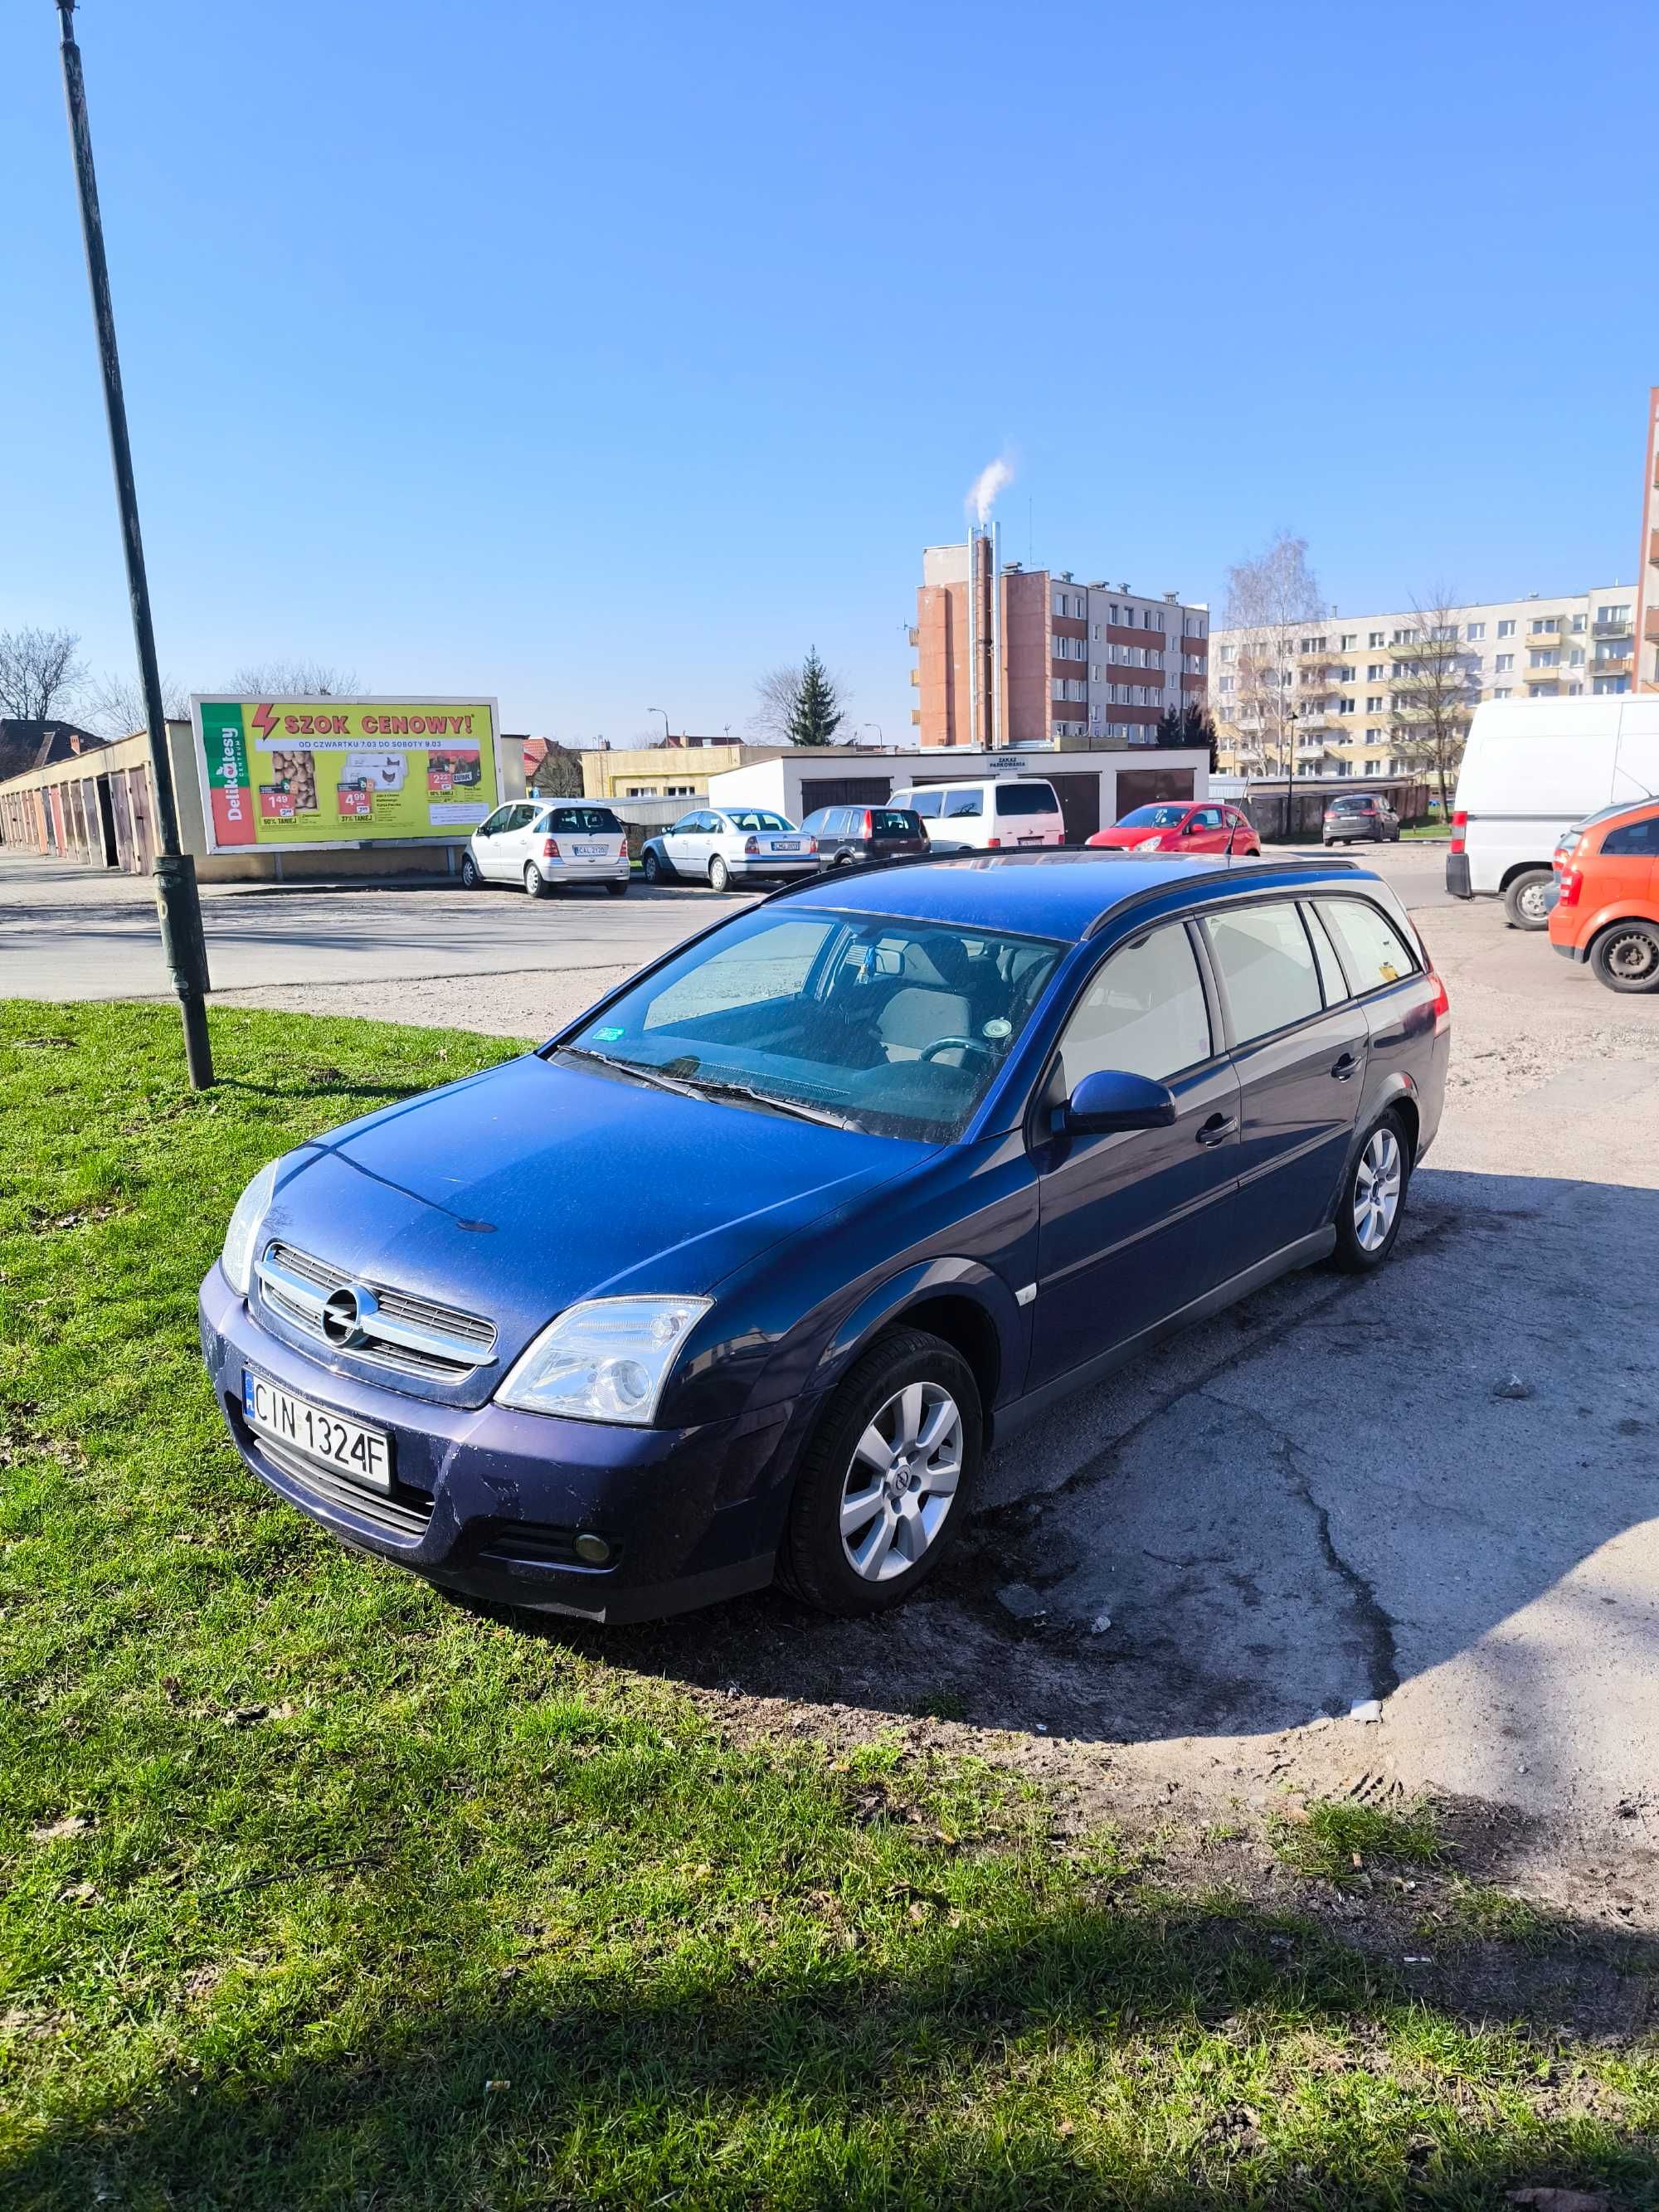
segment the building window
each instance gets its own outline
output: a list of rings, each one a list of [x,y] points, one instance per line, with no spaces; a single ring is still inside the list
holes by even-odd
[[[1497,635],[1500,639],[1511,637],[1516,634],[1516,623],[1514,618],[1498,620],[1497,629]]]
[[[1384,678],[1387,673],[1386,665],[1382,663],[1368,665],[1366,672],[1368,680],[1374,682]]]
[[[1513,696],[1512,690],[1508,688],[1496,688],[1492,694],[1494,700],[1499,701],[1507,700]]]
[[[1496,654],[1494,661],[1494,668],[1497,672],[1510,672],[1514,669],[1515,657],[1513,653]]]
[[[1485,621],[1468,623],[1465,632],[1467,641],[1475,642],[1485,639],[1486,627]]]
[[[1318,637],[1304,637],[1300,642],[1300,651],[1304,653],[1310,653],[1325,651],[1327,647],[1327,639],[1322,636]]]
[[[1620,626],[1629,623],[1632,616],[1632,605],[1627,603],[1618,605],[1607,605],[1596,608],[1595,621],[1598,627]]]
[[[1345,697],[1339,700],[1337,710],[1340,714],[1346,715],[1354,714],[1356,703],[1352,698]]]
[[[1231,694],[1233,689],[1234,678],[1229,675],[1218,678],[1217,687],[1218,693],[1222,695]]]
[[[1335,681],[1344,684],[1351,683],[1355,680],[1355,669],[1352,666],[1338,666],[1335,672]]]
[[[1346,653],[1354,649],[1358,642],[1358,633],[1348,633],[1340,635],[1339,641],[1339,650]]]
[[[1365,777],[1372,777],[1381,773],[1381,763],[1374,759],[1368,759],[1364,763],[1363,773]]]
[[[1586,617],[1583,613],[1573,615],[1571,621],[1571,634],[1582,634],[1587,627]]]
[[[1384,710],[1384,700],[1381,695],[1367,696],[1365,702],[1365,711],[1369,714],[1379,714]]]
[[[1368,646],[1373,649],[1382,647],[1387,642],[1386,634],[1381,630],[1374,630],[1368,634]]]
[[[1097,622],[1092,625],[1092,638],[1094,641],[1099,641],[1101,632],[1101,625]]]
[[[1550,635],[1559,632],[1560,625],[1559,617],[1534,618],[1530,625],[1531,633],[1535,635]]]
[[[1236,648],[1231,643],[1224,643],[1219,649],[1219,660],[1224,663],[1231,662],[1234,658]]]
[[[1620,696],[1627,692],[1629,679],[1623,676],[1615,678],[1599,678],[1593,680],[1592,690],[1594,696]]]
[[[1063,701],[1065,695],[1065,679],[1059,678],[1054,678],[1051,683],[1051,698],[1054,701]]]
[[[1582,647],[1570,649],[1568,665],[1572,667],[1578,668],[1584,666],[1586,654]]]
[[[1529,667],[1535,669],[1553,668],[1559,665],[1559,656],[1556,651],[1533,650],[1529,652],[1528,659]]]

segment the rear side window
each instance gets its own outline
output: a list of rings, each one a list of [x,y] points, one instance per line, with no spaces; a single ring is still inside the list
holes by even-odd
[[[1346,1000],[1350,994],[1340,962],[1316,906],[1307,904],[1302,910],[1314,948],[1318,972],[1327,1006]]]
[[[1242,1044],[1320,1013],[1322,1003],[1313,951],[1295,905],[1273,903],[1206,917],[1203,925],[1232,1016],[1236,1042]]]
[[[941,795],[938,790],[919,790],[913,794],[908,803],[912,810],[921,817],[936,818],[939,816]]]
[[[1356,994],[1364,994],[1415,971],[1418,962],[1396,929],[1376,908],[1356,899],[1322,899],[1316,902],[1318,913],[1331,930]]]
[[[1610,830],[1605,835],[1600,850],[1607,856],[1630,855],[1640,856],[1659,854],[1659,816]]]
[[[944,814],[948,817],[980,817],[982,812],[982,794],[976,789],[948,790],[945,795]]]
[[[1060,809],[1051,786],[1045,782],[1021,781],[996,787],[996,812],[1000,816],[1022,816],[1059,813]]]
[[[1061,1043],[1062,1079],[1068,1095],[1084,1076],[1103,1069],[1123,1070],[1160,1082],[1208,1058],[1212,1049],[1206,1004],[1196,961],[1184,927],[1176,925],[1158,930],[1112,955],[1088,988],[1065,1031]]]

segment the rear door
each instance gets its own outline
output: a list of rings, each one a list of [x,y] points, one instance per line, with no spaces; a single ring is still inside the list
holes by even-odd
[[[1329,1218],[1364,1087],[1370,1030],[1363,1008],[1352,998],[1325,945],[1316,945],[1294,898],[1245,902],[1206,914],[1200,927],[1217,984],[1241,1097],[1237,1225],[1243,1266],[1252,1264],[1312,1233]]]
[[[1233,1223],[1238,1164],[1239,1090],[1188,923],[1165,922],[1111,952],[1083,990],[1059,1042],[1057,1063],[1045,1086],[1032,1141],[1040,1208],[1039,1267],[1029,1388],[1060,1376],[1157,1324],[1237,1270]],[[1178,1117],[1168,1128],[1055,1138],[1047,1117],[1087,1073],[1121,1068],[1170,1085]]]
[[[994,788],[995,819],[994,832],[1004,848],[1062,844],[1065,839],[1065,826],[1056,795],[1048,782],[1033,780],[997,783]]]

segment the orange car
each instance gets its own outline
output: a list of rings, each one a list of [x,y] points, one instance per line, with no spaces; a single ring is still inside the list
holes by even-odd
[[[1649,799],[1604,812],[1582,826],[1575,846],[1558,870],[1548,922],[1549,939],[1556,951],[1577,962],[1588,961],[1600,981],[1616,992],[1659,991],[1659,801]]]

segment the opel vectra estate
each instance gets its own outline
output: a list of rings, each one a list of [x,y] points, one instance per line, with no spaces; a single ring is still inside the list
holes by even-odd
[[[1392,1250],[1413,1172],[1440,1119],[1449,1042],[1447,996],[1409,920],[1381,880],[1343,860],[1269,861],[1044,851],[856,868],[779,893],[679,946],[534,1052],[308,1141],[261,1171],[241,1197],[201,1297],[201,1343],[237,1449],[258,1479],[347,1543],[474,1596],[617,1621],[673,1612],[781,1581],[837,1614],[872,1613],[913,1593],[963,1526],[987,1447],[1176,1328],[1310,1262],[1375,1269]]]

